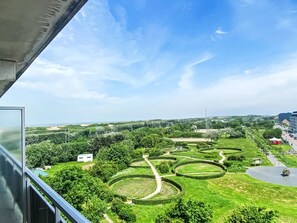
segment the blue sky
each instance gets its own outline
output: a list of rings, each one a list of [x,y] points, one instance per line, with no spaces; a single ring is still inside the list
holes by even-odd
[[[180,118],[204,116],[204,110],[207,106],[210,115],[275,114],[279,112],[296,110],[297,78],[297,2],[292,0],[172,0],[90,0],[6,94],[0,100],[1,105],[15,105],[26,106],[27,124],[62,123],[78,123],[83,122],[133,120],[160,118]]]

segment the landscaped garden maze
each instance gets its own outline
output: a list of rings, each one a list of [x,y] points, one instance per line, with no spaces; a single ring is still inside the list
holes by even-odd
[[[147,196],[153,193],[157,187],[155,176],[146,174],[125,174],[114,177],[109,183],[112,191],[124,200],[128,200],[136,204],[144,204],[148,205],[153,204],[167,203],[183,196],[184,190],[180,184],[170,179],[170,176],[175,176],[199,179],[201,180],[221,177],[226,173],[226,169],[224,165],[210,160],[204,160],[183,156],[182,157],[168,153],[166,155],[155,157],[150,157],[148,158],[151,164],[161,173],[160,169],[158,169],[158,166],[164,163],[170,167],[168,173],[160,174],[162,178],[162,187],[161,191],[152,197],[147,199],[143,199]],[[215,151],[219,152],[220,150],[228,154],[241,152],[241,149],[233,148],[222,148],[214,149],[195,150],[197,154],[200,153],[207,154]],[[151,168],[149,164],[143,159],[134,160],[130,165],[130,168]],[[184,151],[191,151],[191,149],[187,147]],[[176,150],[172,151],[176,153]]]

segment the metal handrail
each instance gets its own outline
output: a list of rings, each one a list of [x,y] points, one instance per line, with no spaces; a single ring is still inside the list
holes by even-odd
[[[45,194],[48,199],[53,203],[55,207],[59,209],[71,222],[76,223],[89,223],[91,222],[87,219],[78,211],[70,204],[55,191],[38,177],[34,175],[34,174],[31,170],[26,167],[25,170],[25,176],[26,178],[31,180],[34,184],[41,192]],[[7,158],[13,162],[13,164],[20,168],[21,168],[21,163],[17,160],[5,149],[0,145],[0,150]]]
[[[26,175],[34,184],[36,186],[41,190],[54,205],[56,207],[72,222],[77,223],[87,223],[91,222],[87,219],[79,212],[64,199],[56,192],[38,177],[33,174],[33,172],[26,167],[25,173]]]

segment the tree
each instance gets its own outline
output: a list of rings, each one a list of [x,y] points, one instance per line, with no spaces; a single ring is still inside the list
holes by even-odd
[[[274,129],[269,129],[265,130],[264,134],[263,132],[263,136],[265,139],[274,138],[272,137],[281,138],[282,134],[282,130],[278,128]]]
[[[164,223],[162,222],[168,223],[175,222],[196,223],[208,223],[212,222],[213,216],[213,211],[210,206],[209,206],[202,202],[198,201],[194,201],[190,200],[186,202],[184,200],[180,199],[177,203],[170,208],[163,214],[159,215],[156,220],[156,223]]]
[[[66,200],[70,203],[77,209],[82,212],[84,206],[85,206],[87,201],[95,197],[105,202],[109,202],[113,199],[113,195],[108,186],[102,182],[99,178],[93,177],[78,167],[68,167],[58,172],[52,177],[45,177],[44,180],[57,192]]]
[[[103,201],[97,198],[97,197],[93,197],[89,199],[84,204],[82,208],[82,214],[88,219],[92,222],[97,223],[97,222],[99,223],[102,218],[104,213],[107,208],[107,204]]]
[[[225,222],[228,223],[246,223],[244,222],[251,223],[270,223],[274,222],[274,219],[278,216],[277,212],[276,212],[272,210],[268,210],[267,211],[265,207],[259,207],[255,206],[251,205],[253,206],[246,206],[240,207],[234,210],[232,214],[227,218]]]

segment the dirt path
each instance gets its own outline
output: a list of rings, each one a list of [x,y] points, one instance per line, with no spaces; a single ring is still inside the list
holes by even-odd
[[[220,150],[219,154],[222,158],[219,162],[219,163],[223,164],[225,159],[227,158],[225,157],[222,150]]]
[[[148,159],[147,156],[143,156],[144,159],[148,164],[151,168],[154,174],[156,180],[157,186],[156,190],[154,192],[143,198],[141,199],[144,200],[148,199],[150,198],[161,192],[162,186],[162,182],[161,177],[155,168]]]

